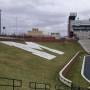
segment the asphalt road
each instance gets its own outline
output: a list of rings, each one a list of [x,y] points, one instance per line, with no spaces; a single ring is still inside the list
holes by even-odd
[[[86,56],[85,60],[84,73],[85,77],[89,80],[90,80],[90,56]]]

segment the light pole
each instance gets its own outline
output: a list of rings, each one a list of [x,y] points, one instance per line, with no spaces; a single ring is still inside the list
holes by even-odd
[[[16,35],[17,37],[18,29],[18,18],[16,16]]]
[[[1,34],[1,12],[2,10],[0,8],[0,36]]]

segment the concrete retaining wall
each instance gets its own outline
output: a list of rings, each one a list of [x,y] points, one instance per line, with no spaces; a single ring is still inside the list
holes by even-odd
[[[76,57],[80,54],[80,51],[78,51],[74,56],[64,67],[59,73],[59,77],[60,81],[67,85],[67,86],[71,87],[72,83],[73,82],[65,77],[67,72],[69,71],[72,66],[76,61]]]

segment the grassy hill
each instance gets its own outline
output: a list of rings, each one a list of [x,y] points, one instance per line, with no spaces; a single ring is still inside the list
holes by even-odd
[[[51,84],[51,88],[53,88],[50,90],[55,90],[54,88],[55,84],[60,83],[61,83],[58,79],[58,72],[59,72],[61,68],[60,67],[79,50],[81,50],[81,47],[75,42],[69,42],[59,43],[55,42],[53,43],[47,42],[43,43],[45,42],[40,42],[38,43],[49,47],[55,49],[60,50],[66,53],[63,55],[57,55],[56,53],[57,57],[53,60],[49,61],[45,59],[41,58],[23,50],[13,47],[8,46],[0,43],[0,77],[8,77],[12,78],[19,79],[23,80],[23,86],[21,90],[31,90],[28,88],[28,84],[30,81],[43,82],[47,82]]]

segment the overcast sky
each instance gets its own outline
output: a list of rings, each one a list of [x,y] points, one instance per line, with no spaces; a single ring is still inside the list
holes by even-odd
[[[2,30],[3,33],[17,32],[19,32],[17,33],[22,32],[20,33],[25,32],[30,30],[34,27],[40,28],[40,30],[43,30],[45,32],[60,32],[62,36],[63,35],[66,35],[67,31],[67,23],[68,17],[70,12],[77,12],[78,17],[81,19],[86,19],[90,18],[90,0],[0,0],[0,7],[2,10],[2,27],[5,26],[6,28],[6,30]]]

